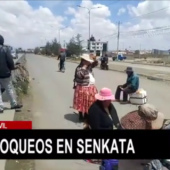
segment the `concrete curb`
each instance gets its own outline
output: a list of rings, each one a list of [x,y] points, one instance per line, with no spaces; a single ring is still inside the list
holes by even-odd
[[[150,80],[161,81],[168,81],[169,83],[170,79],[155,77],[157,76],[146,75],[148,74],[137,73],[139,76],[144,77]],[[109,68],[109,70],[119,72],[124,72],[124,68],[123,70],[112,69],[114,68]],[[67,60],[67,62],[75,63],[78,64],[79,62],[80,61],[75,61]],[[99,68],[99,66],[96,67]]]
[[[170,65],[167,65],[155,64],[144,63],[138,62],[122,62],[124,63],[137,64],[143,65],[156,66],[169,67],[170,67]],[[118,61],[113,61],[116,62]]]

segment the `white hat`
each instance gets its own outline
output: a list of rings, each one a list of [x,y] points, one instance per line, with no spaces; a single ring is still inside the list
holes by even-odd
[[[143,112],[143,115],[144,113],[146,119],[149,118],[153,119],[151,121],[152,130],[153,129],[161,129],[163,125],[164,121],[165,118],[163,113],[160,112],[155,108],[156,107],[150,104],[145,104],[141,106],[139,106],[139,111]]]
[[[91,59],[90,56],[91,55],[86,54],[82,54],[84,55],[80,56],[81,58],[91,63],[95,61]]]

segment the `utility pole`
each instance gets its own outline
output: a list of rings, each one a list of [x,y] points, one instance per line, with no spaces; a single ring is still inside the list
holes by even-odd
[[[91,9],[88,9],[89,17],[89,43],[90,41],[90,35],[91,37],[90,33],[91,25],[90,26],[91,22]]]
[[[61,28],[58,33],[58,39],[60,45],[60,34]]]
[[[141,45],[140,43],[139,50],[139,54],[138,58],[140,58],[141,50]]]
[[[65,39],[64,41],[64,47],[63,45],[64,49],[66,46]]]
[[[69,27],[67,26],[63,28],[58,30],[58,39],[60,46],[61,44],[60,43],[61,31]]]
[[[118,23],[118,27],[117,40],[117,54],[118,56],[119,49],[119,45],[120,33],[120,20]]]

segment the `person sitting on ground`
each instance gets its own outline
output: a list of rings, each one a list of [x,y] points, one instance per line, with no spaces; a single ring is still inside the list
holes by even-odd
[[[117,128],[119,128],[120,122],[119,124],[119,119],[117,113],[117,112],[114,106],[111,102],[115,100],[114,96],[109,88],[102,88],[99,93],[95,95],[96,100],[91,106],[88,111],[88,115],[86,125],[85,123],[84,129],[114,129],[114,125]]]
[[[145,130],[158,129],[162,129],[164,121],[164,114],[158,111],[153,105],[149,104],[145,104],[138,107],[138,110],[133,111],[127,114],[123,117],[121,118],[120,122],[123,129],[141,129]]]
[[[145,104],[138,107],[138,110],[133,111],[127,114],[120,119],[120,122],[122,129],[129,130],[158,130],[163,128],[164,120],[164,114],[158,111],[153,105],[149,104]],[[141,160],[141,162],[137,162],[137,160],[134,160],[129,163],[129,160],[120,160],[119,165],[119,169],[126,169],[127,166],[129,170],[130,169],[139,169],[143,170],[145,166],[146,165],[152,161],[153,160]],[[161,170],[167,170],[165,167]],[[158,168],[154,169],[156,170]]]
[[[139,86],[139,78],[137,74],[135,74],[132,68],[133,67],[127,67],[125,71],[126,71],[127,76],[127,80],[125,84],[123,85],[118,85],[115,95],[116,101],[120,101],[120,94],[122,90],[123,93],[123,101],[124,103],[128,102],[128,94],[134,93],[138,90]]]

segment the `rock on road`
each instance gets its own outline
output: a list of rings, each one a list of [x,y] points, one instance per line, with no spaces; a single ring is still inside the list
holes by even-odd
[[[28,68],[31,78],[34,78],[35,80],[31,82],[33,90],[34,104],[34,111],[35,111],[33,123],[33,127],[37,129],[78,129],[82,128],[82,124],[79,124],[77,115],[73,113],[73,110],[69,108],[72,104],[73,94],[73,82],[74,72],[77,64],[66,62],[66,72],[64,73],[57,72],[58,70],[58,61],[51,58],[30,54],[28,54],[27,57],[28,64]],[[140,78],[141,87],[145,89],[148,93],[148,98],[150,103],[155,105],[165,114],[167,118],[170,118],[169,109],[170,94],[169,96],[170,86],[163,82],[158,82],[149,80],[144,78]],[[66,169],[75,170],[98,170],[98,166],[89,164],[81,160],[36,160],[36,164],[37,170],[57,170],[68,170]],[[110,87],[114,93],[117,85],[124,83],[126,79],[126,75],[122,73],[110,71],[106,71],[100,70],[97,67],[94,71],[96,80],[96,84],[99,89],[103,87]],[[129,111],[136,109],[136,106],[130,105],[121,105],[115,102],[115,106],[120,118],[124,115]],[[130,164],[126,164],[121,170],[131,169],[140,170],[139,162],[135,161],[133,165],[131,159]],[[134,164],[139,167],[134,168]],[[127,161],[123,161],[122,162],[127,163]]]

